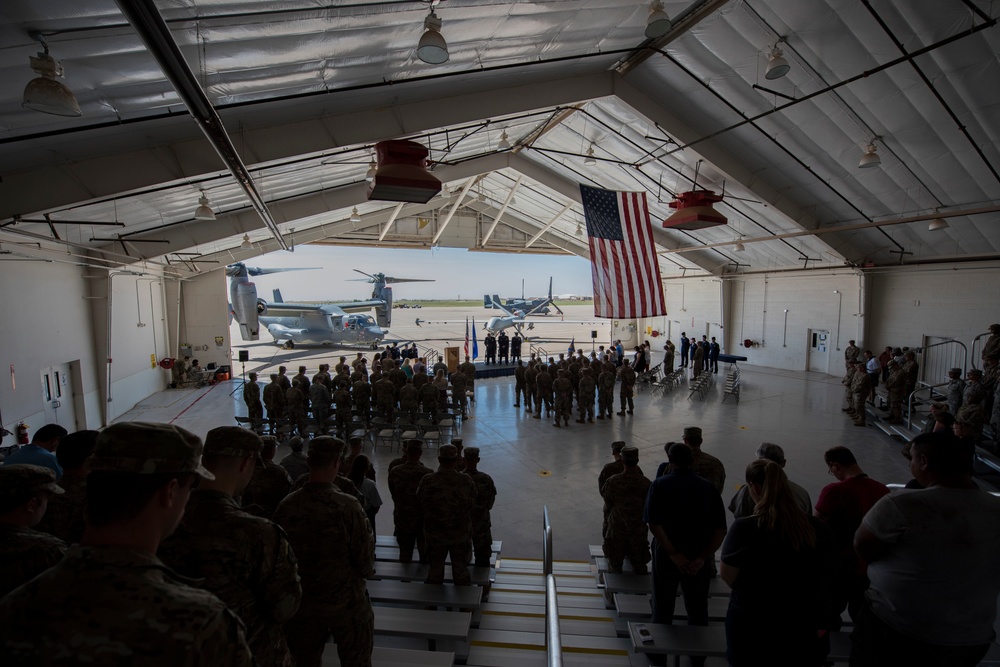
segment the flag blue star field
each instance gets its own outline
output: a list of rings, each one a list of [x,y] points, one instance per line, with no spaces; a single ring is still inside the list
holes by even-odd
[[[644,192],[617,192],[580,185],[586,222],[592,266],[595,316],[609,318],[634,318],[667,315],[655,246]]]

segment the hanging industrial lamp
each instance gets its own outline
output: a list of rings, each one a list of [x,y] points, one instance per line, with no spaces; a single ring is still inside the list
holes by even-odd
[[[375,178],[377,171],[378,164],[373,160],[369,164],[369,168],[366,174],[365,178],[366,182],[372,182]]]
[[[78,102],[71,90],[56,78],[64,76],[62,66],[50,56],[47,43],[38,35],[33,35],[43,46],[43,52],[29,58],[31,67],[39,76],[29,81],[23,92],[22,107],[32,110],[65,117],[80,117],[82,113]]]
[[[204,190],[201,190],[201,195],[198,201],[199,205],[194,214],[194,219],[202,221],[212,221],[216,220],[216,215],[211,206],[211,204]]]
[[[864,153],[859,162],[859,168],[871,168],[879,166],[881,163],[880,157],[877,153],[877,147],[873,141],[867,144],[864,150]]]
[[[244,234],[241,245],[241,248],[247,249],[252,248],[252,243],[248,234]]]
[[[420,38],[417,49],[417,55],[420,60],[429,64],[441,64],[447,62],[449,58],[447,43],[441,34],[442,21],[436,14],[432,8],[424,22],[425,31]]]
[[[357,207],[353,207],[352,212],[350,217],[350,221],[356,223],[362,221],[358,211]]]
[[[597,164],[596,158],[594,154],[594,148],[592,143],[587,151],[586,156],[584,161],[584,165],[589,166],[593,166]]]
[[[501,150],[507,150],[511,148],[511,145],[506,131],[503,131],[500,137],[498,144],[498,148]]]
[[[660,0],[655,0],[652,4],[645,29],[645,36],[650,39],[657,39],[667,34],[672,26],[671,20],[668,15],[664,10]]]
[[[949,223],[944,219],[939,217],[934,219],[930,222],[928,227],[928,231],[937,231],[949,228]]]
[[[768,64],[765,73],[765,79],[772,80],[778,79],[786,75],[790,70],[790,65],[783,56],[783,51],[779,46],[775,45],[770,51],[768,57]]]

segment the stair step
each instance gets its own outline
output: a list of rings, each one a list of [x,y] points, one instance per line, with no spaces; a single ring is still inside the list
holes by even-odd
[[[491,592],[489,598],[491,604],[496,603],[537,606],[544,608],[544,591],[510,591],[498,590],[494,588]],[[605,603],[603,595],[589,596],[559,594],[558,601],[561,613],[565,613],[566,609],[605,609]]]
[[[482,613],[488,613],[544,617],[545,611],[544,604],[525,604],[499,603],[491,601],[482,605]],[[592,619],[616,619],[616,613],[612,610],[601,608],[568,608],[560,611],[560,618],[585,620]],[[539,602],[544,603],[544,598],[540,598]]]
[[[502,558],[499,569],[541,573],[543,568],[543,562],[539,559],[509,558]],[[553,561],[553,574],[566,573],[588,573],[591,571],[589,562],[585,561]]]
[[[468,667],[509,667],[513,665],[520,667],[547,667],[546,653],[543,647],[528,649],[516,649],[488,646],[472,646],[467,661]],[[562,663],[564,667],[633,667],[650,664],[641,653],[624,656],[595,655],[579,653],[562,653]]]
[[[541,632],[532,632],[478,629],[470,631],[470,646],[492,646],[514,648],[539,648],[544,650],[546,636]],[[627,657],[631,650],[631,644],[628,639],[613,637],[600,637],[562,634],[562,653],[586,653],[594,655],[613,656],[619,655]]]
[[[499,630],[543,633],[545,629],[545,621],[544,612],[540,615],[516,615],[497,613],[483,612],[479,625],[479,630]],[[571,635],[579,635],[597,637],[617,637],[618,635],[613,618],[581,618],[560,614],[560,633],[564,640]]]
[[[545,577],[540,573],[526,573],[522,572],[512,573],[505,569],[497,571],[495,575],[495,583],[501,583],[509,585],[540,585],[544,587]],[[594,584],[595,579],[592,573],[583,574],[579,573],[555,573],[557,586],[566,585],[588,587]]]

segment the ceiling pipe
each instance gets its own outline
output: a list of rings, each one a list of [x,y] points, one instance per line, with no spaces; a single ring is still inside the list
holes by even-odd
[[[231,172],[253,207],[282,249],[289,250],[288,246],[257,188],[252,176],[240,157],[217,112],[186,61],[157,8],[152,0],[116,0],[117,4],[160,67],[219,156]]]
[[[524,176],[519,174],[515,182],[511,188],[508,195],[503,203],[501,208],[494,218],[483,238],[481,242],[482,247],[486,245],[496,228],[500,220],[504,215],[514,197],[515,193]]]

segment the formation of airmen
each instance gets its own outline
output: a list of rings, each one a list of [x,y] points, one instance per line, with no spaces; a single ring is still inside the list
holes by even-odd
[[[550,357],[546,360],[539,358],[533,353],[527,364],[518,361],[515,371],[515,407],[524,406],[526,411],[533,412],[533,418],[553,417],[555,427],[568,427],[575,401],[578,413],[577,424],[594,423],[596,402],[596,420],[613,418],[615,385],[619,384],[620,417],[634,413],[633,400],[637,375],[629,359],[617,356],[613,351],[603,351],[586,356],[582,349],[570,354],[559,353],[558,358]]]
[[[502,331],[496,336],[488,332],[484,340],[485,354],[485,365],[491,365],[516,363],[521,360],[521,352],[523,339],[517,331],[513,337],[508,337],[505,331]]]
[[[475,366],[468,360],[449,376],[441,358],[430,371],[424,358],[394,358],[389,350],[374,354],[371,362],[360,353],[349,364],[343,355],[331,374],[329,364],[321,364],[317,373],[309,379],[306,366],[299,366],[297,375],[289,379],[286,366],[280,366],[277,373],[270,375],[270,382],[260,390],[257,373],[250,373],[242,393],[252,428],[258,431],[266,419],[273,433],[280,425],[289,424],[292,433],[307,437],[309,424],[315,421],[315,431],[321,434],[334,434],[345,439],[348,435],[355,415],[366,425],[375,417],[391,422],[399,414],[410,416],[419,413],[429,413],[436,424],[441,412],[453,403],[467,417],[467,392],[473,389]],[[443,384],[436,376],[438,370],[443,372]],[[451,402],[447,394],[451,388]]]
[[[26,463],[0,466],[0,650],[0,665],[110,664],[163,664],[262,665],[319,667],[328,636],[332,635],[342,666],[371,666],[374,620],[365,580],[375,572],[374,534],[356,486],[344,476],[354,460],[365,462],[357,442],[347,455],[344,441],[327,435],[312,439],[304,455],[302,438],[291,441],[292,454],[273,464],[275,441],[241,427],[217,427],[202,440],[179,426],[126,421],[103,429],[64,435],[54,454],[66,465],[58,484],[55,469]],[[421,549],[421,559],[430,565],[429,583],[442,583],[446,556],[450,553],[456,586],[471,583],[466,563],[489,566],[492,540],[489,516],[497,494],[492,478],[478,469],[480,452],[456,439],[440,448],[436,472],[420,464],[423,442],[407,440],[404,458],[390,464],[389,483],[395,503],[395,528],[401,556]]]

